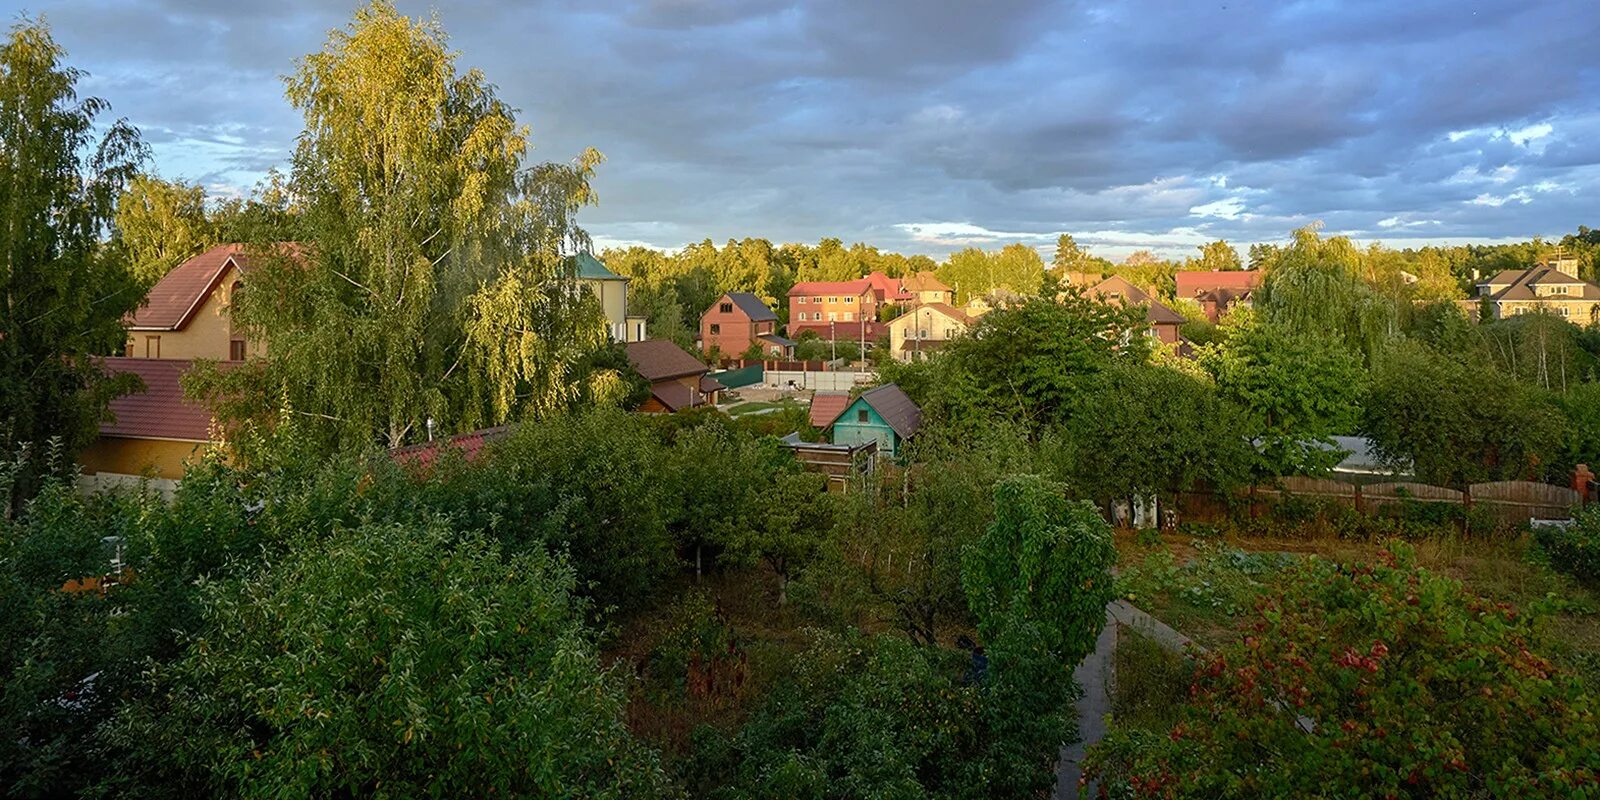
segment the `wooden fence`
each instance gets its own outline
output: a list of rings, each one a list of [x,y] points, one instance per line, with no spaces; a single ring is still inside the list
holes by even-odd
[[[1244,509],[1252,518],[1270,512],[1273,506],[1284,501],[1299,499],[1350,507],[1359,512],[1377,515],[1395,513],[1409,504],[1437,504],[1458,507],[1505,527],[1519,527],[1534,519],[1565,519],[1585,501],[1582,494],[1571,488],[1530,481],[1504,481],[1473,484],[1462,490],[1413,482],[1392,482],[1363,485],[1339,480],[1303,477],[1289,477],[1239,490],[1232,498],[1209,491],[1181,492],[1176,499],[1181,518],[1198,522],[1216,521]]]

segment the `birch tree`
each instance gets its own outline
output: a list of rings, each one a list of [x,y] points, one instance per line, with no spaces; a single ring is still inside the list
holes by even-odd
[[[25,20],[13,27],[0,48],[0,452],[11,453],[21,446],[59,439],[69,452],[91,442],[118,384],[103,377],[91,357],[120,351],[125,335],[121,320],[140,300],[123,263],[102,241],[109,233],[116,196],[144,159],[146,153],[137,132],[124,121],[101,122],[109,104],[98,98],[78,98],[75,85],[83,73],[63,63],[65,53],[42,24]],[[28,495],[32,477],[21,475],[22,496]]]
[[[412,20],[382,0],[359,9],[350,25],[331,32],[322,50],[303,57],[286,80],[288,100],[305,118],[287,185],[309,239],[301,248],[265,249],[235,318],[268,342],[267,390],[301,414],[326,423],[332,440],[345,444],[378,441],[392,448],[416,437],[427,419],[437,419],[447,432],[546,410],[573,396],[571,367],[605,336],[597,307],[573,286],[571,268],[561,254],[588,245],[571,214],[595,198],[587,182],[602,157],[590,149],[573,163],[523,167],[529,136],[480,71],[459,69],[438,19]]]

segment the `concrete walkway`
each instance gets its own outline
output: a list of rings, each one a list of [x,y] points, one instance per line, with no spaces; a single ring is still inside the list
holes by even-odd
[[[1057,783],[1053,796],[1054,800],[1076,800],[1079,796],[1078,784],[1082,773],[1081,765],[1088,748],[1102,739],[1106,732],[1106,720],[1110,713],[1114,676],[1114,659],[1119,627],[1125,626],[1137,631],[1168,650],[1182,654],[1187,652],[1190,647],[1203,652],[1203,648],[1181,633],[1124,600],[1115,600],[1106,606],[1106,624],[1096,641],[1094,651],[1075,669],[1074,678],[1084,691],[1077,703],[1079,741],[1062,749],[1057,769]],[[1087,796],[1094,797],[1097,787],[1090,782]]]
[[[1117,634],[1117,623],[1108,605],[1105,626],[1096,641],[1095,650],[1080,663],[1074,672],[1074,678],[1084,692],[1077,702],[1078,722],[1078,741],[1064,748],[1057,768],[1057,784],[1053,797],[1057,800],[1069,800],[1077,798],[1082,762],[1088,747],[1102,739],[1106,731],[1105,721],[1111,710],[1111,698],[1113,671],[1113,659]]]

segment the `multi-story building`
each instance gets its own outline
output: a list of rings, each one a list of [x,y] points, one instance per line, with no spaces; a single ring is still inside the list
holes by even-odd
[[[1478,294],[1488,305],[1494,317],[1501,318],[1538,311],[1545,311],[1559,315],[1578,325],[1600,323],[1600,286],[1578,279],[1578,261],[1573,258],[1557,258],[1524,270],[1506,270],[1478,284]]]
[[[715,351],[727,357],[737,357],[746,352],[753,343],[759,343],[764,356],[784,358],[792,355],[794,342],[777,334],[778,315],[754,295],[746,292],[729,292],[720,297],[702,316],[700,328],[701,350],[708,355]]]
[[[901,361],[911,361],[926,357],[941,349],[950,341],[966,333],[976,319],[963,310],[944,303],[927,303],[915,307],[887,323],[891,355]]]
[[[798,283],[788,292],[789,320],[787,331],[790,338],[796,338],[805,331],[811,331],[825,339],[839,338],[854,339],[859,338],[874,339],[878,333],[876,318],[878,308],[882,301],[869,279],[863,278],[852,281]]]
[[[243,277],[250,264],[244,244],[220,244],[184,262],[161,278],[146,296],[146,302],[128,317],[128,338],[124,350],[124,357],[150,359],[212,359],[222,361],[240,361],[264,351],[263,343],[249,340],[234,324],[231,315],[232,304],[244,287]]]
[[[574,257],[577,283],[592,290],[600,302],[610,336],[613,341],[628,343],[643,341],[645,337],[646,318],[639,316],[629,316],[628,311],[628,291],[630,279],[608,269],[598,258],[587,252],[580,252]]]

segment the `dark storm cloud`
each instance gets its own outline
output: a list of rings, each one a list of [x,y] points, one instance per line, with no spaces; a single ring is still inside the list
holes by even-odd
[[[1207,239],[1272,240],[1319,218],[1332,230],[1395,241],[1554,235],[1590,223],[1600,171],[1600,58],[1590,44],[1600,36],[1600,6],[1592,2],[1231,0],[1086,2],[919,0],[633,0],[629,2],[473,0],[438,5],[463,65],[481,67],[533,130],[538,159],[564,159],[593,144],[609,156],[596,185],[603,203],[582,217],[599,239],[664,245],[748,235],[810,242],[828,234],[927,253],[1018,238],[1043,246],[1065,230],[1115,256],[1141,245],[1182,252]],[[242,192],[286,158],[300,126],[278,78],[352,14],[352,4],[314,0],[246,4],[197,0],[34,0],[78,65],[92,73],[84,88],[108,99],[153,142],[160,172]],[[407,13],[426,14],[424,3],[400,0]]]

